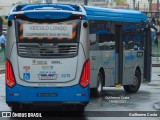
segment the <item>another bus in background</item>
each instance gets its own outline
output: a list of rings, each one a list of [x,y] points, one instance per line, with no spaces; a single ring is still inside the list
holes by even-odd
[[[116,9],[104,8],[85,6],[85,8],[89,22],[89,33],[90,39],[89,37],[91,47],[90,48],[90,60],[91,64],[90,69],[91,81],[90,85],[94,94],[101,95],[104,87],[118,87],[123,86],[126,92],[131,93],[135,93],[139,90],[140,84],[144,81],[151,81],[151,35],[150,28],[148,24],[149,22],[147,16],[143,13],[138,11],[132,10],[122,10]]]

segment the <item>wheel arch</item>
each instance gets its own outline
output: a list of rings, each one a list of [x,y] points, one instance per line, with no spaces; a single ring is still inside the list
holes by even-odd
[[[105,86],[105,72],[103,67],[102,66],[99,70],[100,73],[102,73],[103,79],[103,86]]]
[[[142,75],[141,77],[142,73],[141,70],[139,66],[137,66],[135,70],[135,75],[137,70],[138,71],[140,75],[140,81],[143,82],[141,81],[142,79],[141,80]]]

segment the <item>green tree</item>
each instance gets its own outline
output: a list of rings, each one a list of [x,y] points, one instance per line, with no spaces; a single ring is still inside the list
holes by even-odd
[[[27,3],[32,4],[41,3],[43,1],[41,0],[32,0],[28,1],[20,1],[15,4],[26,4]]]
[[[12,4],[14,5],[19,4],[23,4],[23,1],[19,1],[17,2]]]
[[[34,4],[43,2],[40,0],[33,0],[32,3]]]
[[[117,5],[121,5],[127,3],[127,0],[115,0],[116,4]]]

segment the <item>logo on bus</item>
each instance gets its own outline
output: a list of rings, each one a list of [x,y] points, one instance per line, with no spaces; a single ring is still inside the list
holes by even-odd
[[[23,66],[23,68],[25,71],[29,71],[30,70],[30,66]]]
[[[32,65],[47,65],[47,61],[44,61],[32,60]]]
[[[53,66],[42,66],[42,69],[46,70],[50,70],[53,69]]]
[[[30,73],[23,73],[23,80],[30,80]]]

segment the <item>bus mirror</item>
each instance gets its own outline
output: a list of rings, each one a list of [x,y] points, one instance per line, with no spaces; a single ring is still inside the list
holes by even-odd
[[[92,44],[96,43],[97,39],[96,41],[96,34],[89,34],[89,38],[90,44]]]

